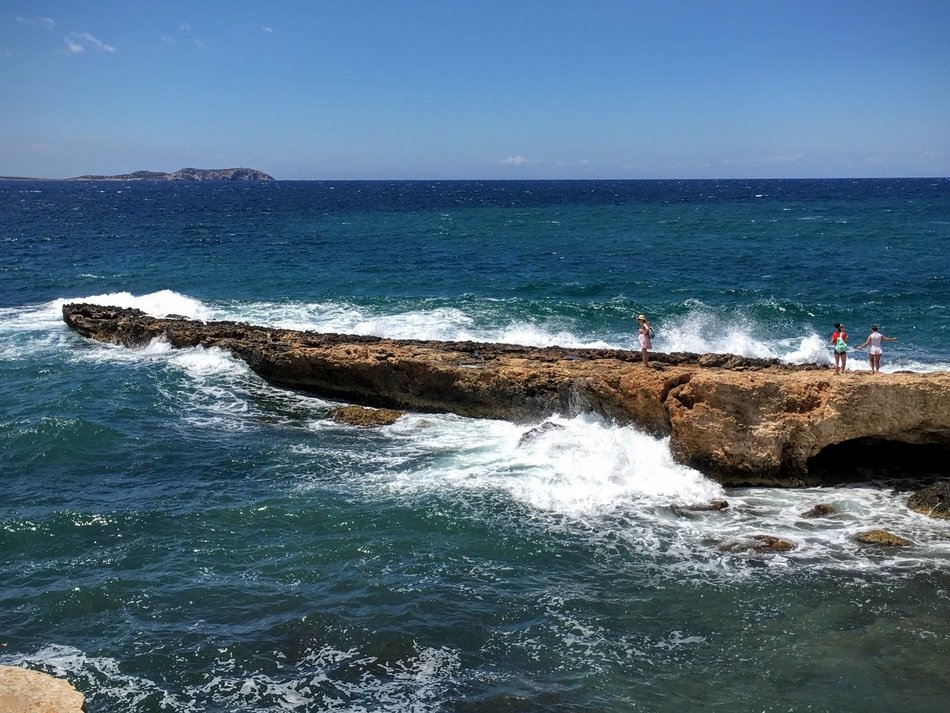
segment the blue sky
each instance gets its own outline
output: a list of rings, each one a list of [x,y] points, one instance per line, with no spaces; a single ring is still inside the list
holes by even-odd
[[[92,173],[251,166],[283,179],[709,178],[950,176],[950,3],[946,0],[472,0],[198,1],[4,0],[0,6],[0,175],[63,177]]]

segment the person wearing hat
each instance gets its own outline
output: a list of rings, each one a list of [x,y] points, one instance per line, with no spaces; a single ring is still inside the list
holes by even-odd
[[[651,335],[652,330],[644,314],[641,314],[636,317],[639,324],[638,338],[641,349],[642,361],[644,366],[648,366],[649,359],[648,352],[652,347]]]

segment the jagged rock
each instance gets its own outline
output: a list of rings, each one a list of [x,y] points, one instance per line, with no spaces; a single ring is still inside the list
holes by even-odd
[[[859,534],[855,537],[860,543],[891,547],[902,547],[911,545],[911,542],[901,537],[883,529],[874,529]]]
[[[393,424],[404,415],[403,411],[382,408],[378,409],[351,405],[331,409],[327,415],[335,422],[364,427],[373,427]]]
[[[815,518],[826,517],[834,514],[838,511],[832,506],[827,504],[817,504],[805,512],[800,513],[800,517],[807,518]]]
[[[848,379],[835,379],[831,370],[814,365],[788,366],[769,360],[719,355],[651,354],[651,361],[665,365],[663,370],[644,369],[638,353],[625,350],[537,348],[500,344],[401,340],[267,328],[238,323],[153,318],[137,310],[68,303],[63,308],[64,321],[81,335],[137,348],[159,337],[175,347],[215,346],[244,359],[252,370],[276,385],[367,405],[424,412],[451,412],[468,417],[537,422],[555,414],[595,413],[621,424],[633,424],[652,434],[668,437],[674,459],[728,485],[822,485],[823,471],[815,466],[827,452],[858,443],[848,454],[848,467],[877,467],[875,459],[857,462],[864,452],[878,452],[889,444],[936,449],[936,461],[950,457],[950,373],[851,374]]]
[[[519,446],[523,445],[551,431],[561,430],[565,427],[561,425],[550,421],[547,421],[538,426],[531,429],[523,434],[519,440]]]
[[[911,495],[907,503],[908,507],[915,511],[935,518],[946,519],[950,518],[950,481],[942,481],[929,486]]]
[[[719,549],[725,552],[739,553],[744,552],[785,552],[790,551],[796,548],[795,543],[775,536],[764,534],[755,534],[745,539],[721,544]]]
[[[84,696],[65,680],[41,672],[19,667],[0,665],[0,710],[4,713],[78,713],[86,711]]]

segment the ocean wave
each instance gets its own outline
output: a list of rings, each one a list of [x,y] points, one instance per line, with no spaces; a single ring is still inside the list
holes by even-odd
[[[465,501],[487,498],[502,530],[527,517],[537,525],[575,537],[582,532],[596,546],[613,550],[619,543],[664,572],[682,574],[684,570],[713,577],[755,576],[759,562],[775,566],[808,565],[815,568],[916,566],[942,566],[950,556],[941,521],[923,517],[906,508],[906,493],[867,484],[796,490],[760,488],[726,489],[696,471],[674,462],[666,439],[657,439],[630,427],[618,427],[593,416],[548,419],[549,426],[522,439],[530,428],[504,422],[471,420],[453,416],[410,415],[383,429],[370,460],[340,465],[361,471],[342,476],[347,488],[358,487],[368,499],[414,499],[436,496]],[[896,555],[882,555],[857,543],[857,533],[877,527],[889,528],[914,542],[913,548]],[[788,540],[796,546],[791,552],[758,554],[731,550],[729,545],[744,542],[757,533]],[[836,514],[819,520],[801,515],[819,503],[832,505]],[[725,509],[695,510],[718,499],[729,503]],[[508,507],[499,507],[498,494],[507,499]]]

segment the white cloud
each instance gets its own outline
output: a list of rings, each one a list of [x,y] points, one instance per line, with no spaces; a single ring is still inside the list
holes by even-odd
[[[85,48],[80,44],[71,39],[70,37],[66,36],[64,39],[68,49],[72,53],[77,54],[85,52]]]
[[[273,34],[273,28],[268,26],[261,27],[263,32],[268,35]]]
[[[88,32],[84,32],[82,33],[73,33],[73,36],[84,40],[89,44],[101,51],[112,53],[116,52],[115,48],[103,42]]]
[[[514,156],[510,156],[500,161],[501,165],[512,166],[520,166],[526,164],[532,163],[536,163],[536,161],[533,161],[521,155]]]
[[[191,30],[191,25],[188,23],[184,22],[179,25],[179,29],[186,32]]]
[[[166,45],[173,45],[177,44],[177,40],[173,36],[167,35],[161,35],[159,38],[162,43]]]
[[[51,18],[45,17],[25,18],[17,15],[16,20],[21,23],[39,25],[49,30],[55,29],[56,25],[55,21]]]

